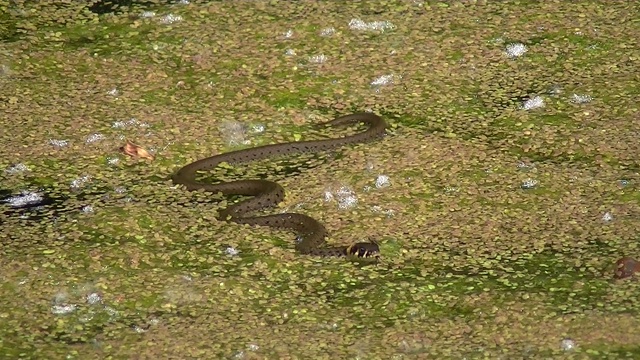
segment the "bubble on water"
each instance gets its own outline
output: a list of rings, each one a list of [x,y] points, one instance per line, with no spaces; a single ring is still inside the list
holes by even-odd
[[[388,74],[390,75],[384,75],[380,76],[372,81],[370,84],[373,87],[380,87],[390,85],[396,82],[399,78],[399,77],[392,74]]]
[[[335,190],[331,189],[327,189],[324,194],[324,198],[326,202],[332,201],[336,201],[339,209],[348,209],[356,206],[358,202],[357,196],[355,192],[351,188],[347,186],[341,186]]]
[[[103,140],[105,139],[105,136],[99,133],[96,133],[89,135],[85,141],[88,144]]]
[[[12,196],[2,201],[8,204],[12,207],[23,207],[38,204],[44,201],[44,196],[37,192],[32,192],[24,191],[20,195]]]
[[[77,308],[77,306],[73,304],[56,304],[51,307],[51,312],[56,315],[63,315],[68,314],[75,311]]]
[[[53,139],[49,139],[49,144],[54,146],[55,147],[60,148],[68,146],[68,140],[61,140]]]
[[[445,186],[444,188],[444,192],[447,194],[454,194],[459,192],[459,188],[454,186]]]
[[[52,303],[53,303],[51,307],[51,312],[56,315],[64,315],[73,312],[77,309],[77,306],[68,302],[69,298],[68,294],[65,292],[57,292],[54,296]]]
[[[262,133],[266,130],[266,126],[263,124],[255,124],[250,127],[251,133],[258,134]]]
[[[86,295],[86,300],[88,304],[92,305],[97,304],[102,302],[102,297],[99,293],[95,292],[92,292]]]
[[[106,160],[107,160],[107,164],[112,165],[112,166],[115,165],[119,164],[120,160],[120,158],[116,157],[107,157]]]
[[[520,160],[516,163],[516,168],[520,170],[526,171],[530,170],[535,169],[535,164],[533,163],[527,162]]]
[[[138,325],[133,325],[132,328],[133,331],[139,334],[146,333],[148,330],[148,328],[145,328]]]
[[[287,30],[284,34],[283,32],[282,36],[283,38],[288,39],[292,38],[294,35],[294,33],[292,29]]]
[[[76,179],[71,182],[70,187],[73,189],[78,189],[82,187],[86,183],[91,181],[91,176],[87,175],[85,175],[78,178]]]
[[[0,66],[0,77],[7,77],[11,76],[12,72],[12,71],[8,65],[4,64],[3,64],[1,65]]]
[[[327,61],[327,56],[323,54],[319,54],[321,55],[316,55],[309,57],[309,61],[310,63],[321,64]]]
[[[522,109],[527,110],[531,110],[535,109],[542,108],[545,106],[544,99],[540,96],[536,96],[523,102],[521,106]]]
[[[326,37],[334,35],[336,32],[335,28],[331,27],[327,27],[329,28],[325,28],[321,30],[320,31],[320,35]]]
[[[87,205],[83,207],[82,207],[81,211],[84,213],[89,214],[94,212],[94,209],[92,205]]]
[[[382,188],[390,186],[390,180],[388,176],[386,175],[379,175],[376,179],[376,180],[375,184],[376,188]]]
[[[573,103],[580,104],[588,103],[592,101],[592,97],[588,95],[573,94],[571,98],[571,102]]]
[[[360,19],[354,18],[349,21],[349,28],[353,30],[368,31],[379,31],[383,32],[387,30],[391,30],[395,28],[395,25],[388,21],[380,21],[366,22]]]
[[[577,346],[575,341],[574,340],[569,338],[566,338],[562,340],[560,345],[562,350],[566,351],[570,351],[575,349],[576,347]]]
[[[526,190],[535,188],[538,184],[539,183],[538,180],[537,180],[529,178],[523,181],[521,185],[521,188]]]
[[[171,24],[182,21],[183,19],[183,17],[179,15],[172,14],[168,14],[159,19],[162,24]]]
[[[149,126],[147,123],[138,121],[135,117],[125,121],[116,121],[112,124],[112,128],[121,129],[123,129],[133,127],[148,128]]]
[[[525,54],[528,50],[527,46],[521,43],[511,43],[506,46],[505,52],[508,57],[512,58],[516,58],[521,56]]]
[[[246,145],[251,142],[245,138],[246,134],[246,127],[241,123],[237,121],[231,121],[224,121],[219,124],[219,129],[225,139],[226,139],[228,144],[232,146],[241,145]]]
[[[12,175],[24,172],[29,171],[29,168],[25,165],[21,163],[18,163],[5,169],[5,172]]]
[[[378,205],[375,205],[371,207],[371,210],[376,213],[381,213],[387,217],[388,218],[389,218],[395,215],[395,210],[391,209],[385,209]]]

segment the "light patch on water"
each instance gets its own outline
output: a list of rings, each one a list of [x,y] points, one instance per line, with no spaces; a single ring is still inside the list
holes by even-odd
[[[607,222],[608,222],[612,221],[614,217],[613,216],[611,212],[605,212],[602,217],[602,221]]]
[[[172,14],[168,14],[160,18],[160,22],[163,24],[171,24],[182,21],[183,19],[183,17],[179,15]]]
[[[266,130],[266,126],[263,124],[255,124],[250,127],[250,129],[251,133],[258,134],[262,133]]]
[[[385,209],[378,205],[376,205],[371,207],[371,210],[376,213],[380,213],[384,215],[388,218],[389,218],[395,215],[395,210],[391,209]]]
[[[92,305],[97,304],[102,302],[102,297],[99,293],[95,292],[91,292],[86,295],[86,300],[88,304]]]
[[[505,51],[506,55],[511,58],[516,58],[521,56],[525,54],[528,50],[527,46],[521,43],[513,43],[507,45]]]
[[[28,171],[29,171],[29,169],[25,164],[19,163],[5,169],[5,172],[11,175],[22,173]]]
[[[391,30],[395,28],[395,25],[388,21],[380,21],[366,22],[360,19],[354,18],[349,21],[349,28],[353,30],[368,31],[379,31],[383,32],[387,30]]]
[[[85,141],[88,145],[89,144],[103,140],[106,138],[103,134],[98,133],[94,133],[94,134],[89,135]]]
[[[91,180],[91,176],[87,175],[85,175],[73,180],[70,185],[72,189],[78,189],[88,182],[92,181]]]
[[[516,165],[517,169],[525,171],[528,171],[536,168],[534,163],[527,163],[521,160],[519,161],[518,161]]]
[[[4,64],[3,64],[1,65],[0,66],[0,76],[5,77],[9,77],[12,73],[12,71],[8,65]]]
[[[135,117],[125,121],[116,121],[112,124],[112,128],[120,129],[124,129],[130,127],[137,127],[146,128],[150,126],[147,123],[138,121]]]
[[[592,101],[592,97],[589,95],[577,94],[573,94],[571,98],[571,102],[573,103],[580,104],[588,103]]]
[[[526,190],[535,188],[538,184],[539,183],[538,180],[537,180],[529,178],[527,179],[525,179],[521,184],[521,188]]]
[[[329,189],[325,190],[324,197],[326,202],[336,201],[338,205],[338,208],[342,210],[352,208],[357,205],[358,201],[356,194],[352,189],[347,186],[342,186],[335,190]]]
[[[572,339],[568,338],[566,338],[562,340],[560,346],[562,350],[566,351],[570,351],[575,349],[577,345],[576,346],[576,342]]]
[[[320,35],[326,37],[334,35],[336,32],[335,28],[331,27],[329,27],[320,30]]]
[[[109,306],[106,306],[102,309],[112,318],[114,318],[118,316],[119,314],[118,310],[115,309]]]
[[[558,95],[562,93],[563,93],[564,90],[560,84],[554,84],[549,88],[548,93],[551,95]]]
[[[160,51],[166,48],[168,46],[164,43],[158,42],[152,44],[151,47],[154,51]]]
[[[237,249],[233,247],[229,246],[230,247],[225,248],[225,254],[227,254],[229,256],[237,256],[240,254],[240,250]]]
[[[64,315],[73,312],[77,309],[77,305],[69,303],[69,295],[65,292],[59,292],[54,295],[54,297],[52,301],[51,312],[56,315]]]
[[[386,175],[378,175],[377,179],[376,177],[375,187],[378,188],[384,188],[390,186],[390,180],[388,176]]]
[[[618,186],[623,187],[624,187],[628,186],[630,182],[628,181],[630,180],[622,179],[620,180],[618,180]]]
[[[89,214],[94,212],[94,207],[91,205],[87,205],[83,207],[82,207],[81,211],[86,214]]]
[[[145,11],[140,14],[141,19],[142,18],[151,18],[156,16],[156,12],[152,11]]]
[[[77,306],[73,304],[56,304],[51,307],[51,312],[55,315],[65,315],[74,312],[77,308]]]
[[[323,54],[319,54],[319,55],[310,56],[308,60],[309,60],[310,63],[321,64],[326,62],[327,60],[327,56]]]
[[[145,333],[148,331],[148,328],[144,328],[140,326],[136,325],[134,325],[133,327],[132,325],[132,330],[135,332],[140,334]]]
[[[111,165],[115,165],[119,164],[120,160],[118,157],[107,157],[107,164]]]
[[[536,96],[523,102],[521,108],[525,110],[531,110],[535,109],[542,108],[545,106],[544,99],[540,96]]]
[[[294,35],[294,33],[292,29],[288,29],[287,31],[282,34],[282,37],[286,39],[291,39]]]
[[[119,91],[115,86],[114,88],[108,91],[107,94],[108,95],[115,97],[119,96],[120,92]]]
[[[285,55],[288,56],[294,56],[296,55],[296,51],[293,49],[288,49],[285,51]]]
[[[12,207],[22,207],[40,203],[45,199],[40,193],[34,192],[22,192],[20,195],[12,196],[3,201],[7,203]]]
[[[228,144],[232,146],[241,145],[245,145],[250,144],[250,141],[245,138],[246,134],[246,130],[245,126],[241,123],[237,121],[224,121],[219,124],[219,129]]]
[[[444,192],[447,194],[454,194],[459,192],[459,188],[454,186],[445,186],[444,188]]]
[[[393,74],[388,74],[390,75],[383,75],[378,77],[373,80],[370,84],[372,87],[380,87],[389,85],[393,84],[402,78],[400,77],[402,76],[397,76]]]
[[[49,144],[54,146],[55,147],[60,148],[68,146],[68,140],[63,140],[49,139]]]

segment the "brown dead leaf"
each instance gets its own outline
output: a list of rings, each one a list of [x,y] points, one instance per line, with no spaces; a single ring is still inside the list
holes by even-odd
[[[151,160],[154,160],[154,156],[149,153],[148,151],[141,147],[127,140],[126,144],[119,149],[123,152],[123,153],[132,157],[136,157],[143,158]]]
[[[620,259],[616,263],[616,267],[614,277],[617,279],[621,279],[633,276],[640,271],[640,263],[634,259],[630,257],[625,257]]]

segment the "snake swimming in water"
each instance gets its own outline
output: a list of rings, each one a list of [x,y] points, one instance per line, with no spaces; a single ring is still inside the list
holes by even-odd
[[[376,140],[385,134],[386,122],[380,117],[372,113],[357,113],[339,117],[316,126],[321,127],[327,126],[332,127],[364,122],[369,128],[362,132],[340,138],[272,144],[263,146],[224,153],[199,160],[182,167],[172,177],[174,184],[182,184],[190,191],[200,190],[227,195],[251,196],[249,198],[229,206],[218,213],[218,220],[246,224],[288,229],[296,232],[297,238],[296,250],[302,254],[318,256],[350,256],[362,258],[375,257],[379,256],[379,246],[373,242],[360,242],[345,246],[325,247],[325,238],[328,234],[327,229],[318,221],[306,215],[295,213],[284,213],[260,216],[250,216],[244,215],[249,213],[278,205],[284,199],[285,193],[284,188],[276,182],[265,180],[241,180],[211,184],[196,181],[196,172],[213,169],[221,163],[236,164],[299,153],[312,153],[330,150],[346,145]]]

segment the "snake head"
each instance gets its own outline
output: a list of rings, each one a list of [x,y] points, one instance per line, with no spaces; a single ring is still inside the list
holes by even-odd
[[[363,242],[359,243],[355,243],[346,249],[347,256],[359,258],[378,258],[380,255],[380,250],[378,244],[375,242]]]

